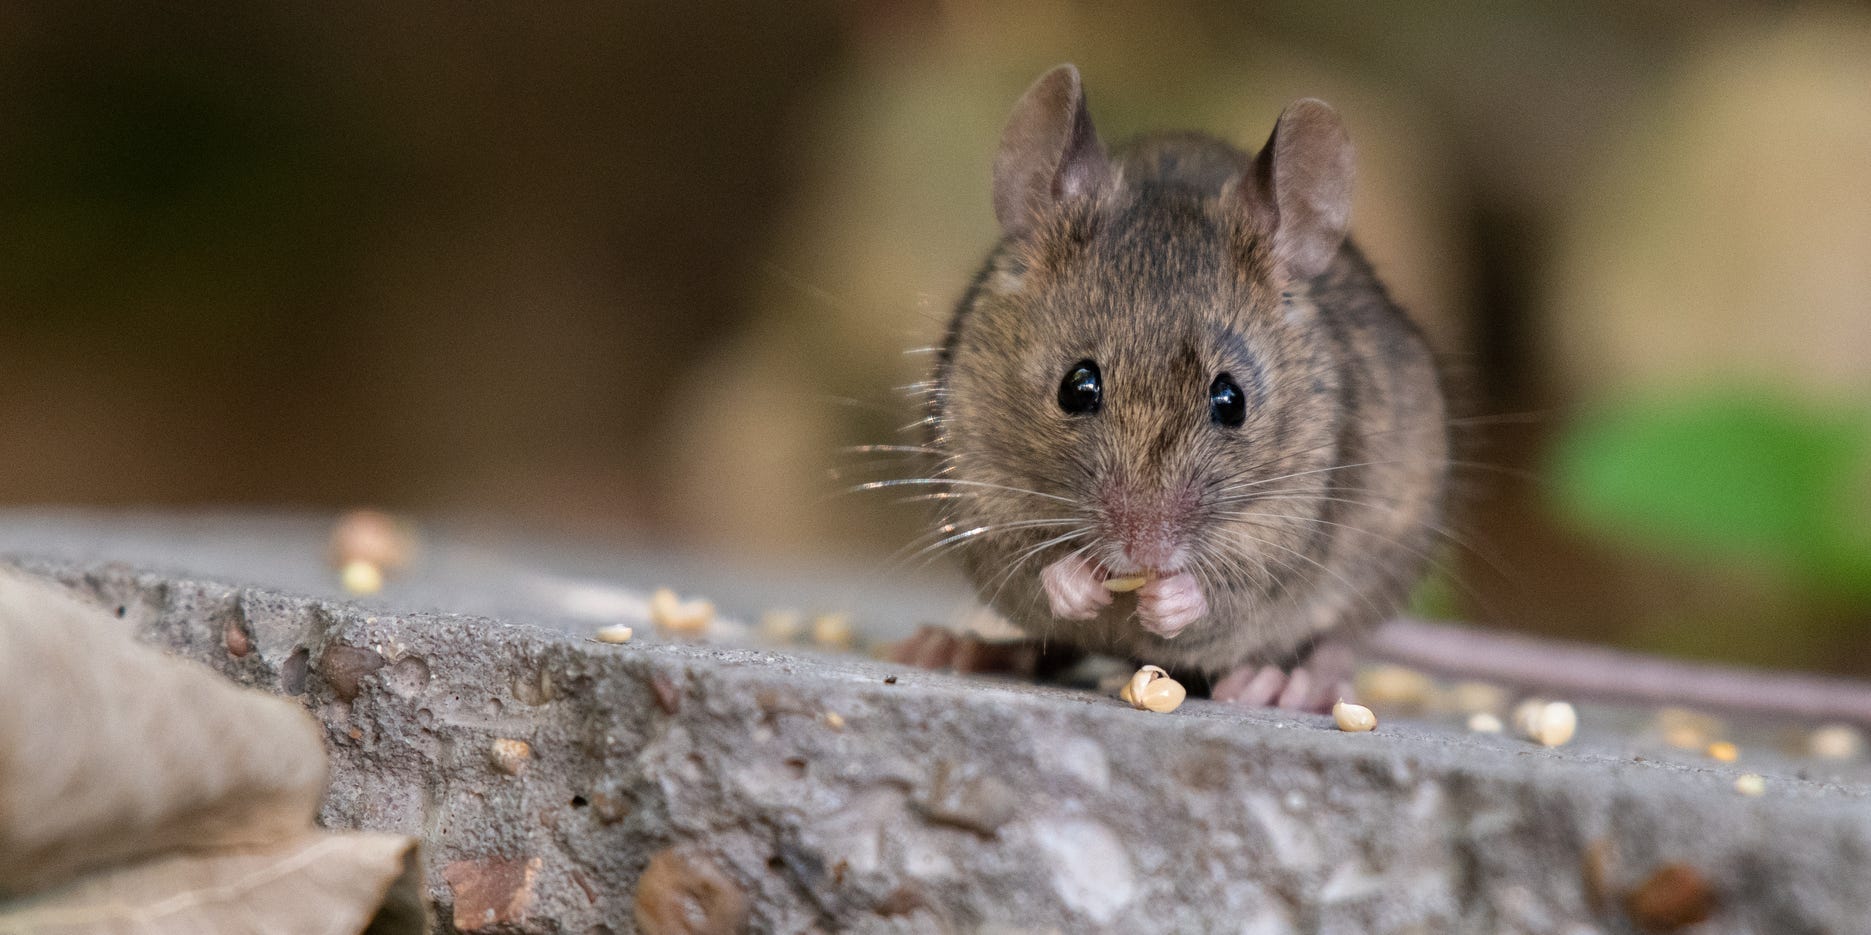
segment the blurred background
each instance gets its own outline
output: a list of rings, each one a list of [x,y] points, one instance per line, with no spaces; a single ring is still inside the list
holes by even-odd
[[[1434,0],[1384,6],[1316,2],[1103,4],[966,2],[532,5],[485,3],[151,3],[14,0],[0,19],[0,505],[384,507],[620,544],[860,562],[897,549],[921,532],[918,510],[839,489],[918,468],[843,451],[861,443],[913,443],[902,386],[921,378],[948,311],[995,236],[987,173],[1001,123],[1020,90],[1057,61],[1080,64],[1105,138],[1191,126],[1255,146],[1287,99],[1319,95],[1342,110],[1360,153],[1354,233],[1441,349],[1465,397],[1456,539],[1417,602],[1423,612],[1701,657],[1871,675],[1871,10],[1854,6],[1631,0],[1508,4]]]

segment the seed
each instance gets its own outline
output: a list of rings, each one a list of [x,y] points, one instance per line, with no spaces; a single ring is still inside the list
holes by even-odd
[[[354,562],[368,562],[383,571],[396,571],[408,563],[415,553],[415,534],[409,525],[389,514],[374,510],[363,509],[348,512],[340,516],[333,526],[329,541],[329,559],[335,567],[343,568]]]
[[[1168,676],[1166,671],[1157,666],[1147,665],[1138,670],[1120,691],[1119,697],[1137,709],[1166,713],[1179,707],[1186,698],[1186,689],[1178,682]]]
[[[1547,747],[1554,747],[1563,745],[1571,740],[1577,728],[1577,713],[1571,704],[1561,701],[1550,702],[1537,698],[1527,700],[1516,708],[1513,719],[1516,729],[1524,736]]]
[[[1103,587],[1112,593],[1125,593],[1138,590],[1148,582],[1147,576],[1137,575],[1135,576],[1112,577],[1103,580]]]
[[[525,769],[532,755],[530,745],[522,740],[503,738],[496,738],[490,746],[490,759],[495,768],[509,775],[517,775]]]
[[[595,635],[595,639],[600,642],[620,644],[629,642],[633,636],[633,630],[630,626],[616,625],[600,628]]]
[[[849,650],[855,644],[855,636],[849,615],[842,613],[822,614],[812,620],[811,627],[811,637],[814,643],[827,648],[842,650]]]
[[[1508,699],[1506,689],[1494,684],[1474,681],[1461,681],[1437,695],[1439,703],[1457,713],[1466,714],[1491,713],[1503,709]]]
[[[762,615],[759,626],[759,635],[768,642],[778,644],[791,643],[798,639],[803,629],[803,614],[794,610],[770,610]]]
[[[1680,707],[1666,707],[1656,711],[1655,720],[1665,743],[1682,750],[1701,750],[1721,736],[1724,726],[1720,720],[1711,716]]]
[[[673,590],[659,587],[652,595],[650,602],[650,615],[653,622],[660,628],[673,633],[688,635],[700,634],[714,617],[714,606],[710,601],[699,599],[682,602]]]
[[[1153,665],[1145,665],[1138,670],[1127,680],[1119,691],[1119,697],[1126,702],[1134,704],[1135,692],[1154,680],[1167,677],[1167,672],[1161,668]]]
[[[1708,745],[1705,752],[1708,756],[1718,761],[1731,763],[1737,761],[1739,752],[1737,745],[1728,741],[1718,741]]]
[[[1739,776],[1734,780],[1734,788],[1740,794],[1751,797],[1757,797],[1765,793],[1766,787],[1766,780],[1760,774],[1747,773]]]
[[[1152,682],[1136,695],[1138,707],[1160,713],[1167,713],[1174,710],[1182,704],[1186,698],[1186,689],[1178,682],[1172,679],[1164,678]]]
[[[344,590],[348,593],[356,595],[371,595],[380,592],[384,584],[384,577],[381,569],[376,565],[368,561],[358,560],[346,563],[341,570],[341,583]]]
[[[1354,680],[1357,696],[1379,707],[1419,708],[1429,700],[1435,689],[1434,681],[1420,671],[1397,665],[1382,665],[1359,672]]]
[[[823,719],[826,724],[835,730],[843,730],[846,723],[845,719],[839,713],[827,711],[823,713]]]
[[[1469,716],[1467,723],[1468,731],[1481,733],[1500,733],[1504,726],[1498,716],[1488,712],[1478,712]]]
[[[1364,732],[1374,730],[1377,725],[1376,716],[1370,708],[1341,700],[1334,704],[1332,712],[1336,724],[1341,731],[1352,732]]]
[[[1811,755],[1817,758],[1835,760],[1849,760],[1856,759],[1863,755],[1865,748],[1865,739],[1862,733],[1853,726],[1842,724],[1834,724],[1819,727],[1808,737],[1808,749]]]

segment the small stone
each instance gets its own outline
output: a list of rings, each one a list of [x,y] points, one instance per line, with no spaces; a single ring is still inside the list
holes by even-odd
[[[823,713],[822,718],[827,725],[835,730],[844,730],[846,723],[845,718],[841,715],[835,712],[828,711]]]
[[[533,886],[542,862],[539,857],[524,860],[492,858],[480,860],[457,861],[444,867],[441,873],[454,895],[453,925],[459,930],[467,932],[519,922],[534,899]]]
[[[673,715],[679,712],[682,696],[680,687],[667,675],[659,671],[651,672],[650,684],[659,708],[667,714]]]
[[[340,578],[342,588],[349,594],[364,596],[377,594],[383,589],[384,577],[382,570],[375,564],[361,560],[349,562],[342,566]]]
[[[355,699],[361,690],[361,679],[381,668],[387,663],[381,655],[370,649],[339,644],[327,647],[320,658],[319,671],[338,697],[347,702]]]
[[[243,658],[252,651],[252,641],[245,629],[240,614],[229,615],[224,625],[223,632],[224,644],[229,654],[236,658]]]
[[[1374,730],[1377,725],[1377,718],[1371,709],[1362,705],[1341,701],[1334,704],[1332,714],[1337,727],[1342,731],[1351,732],[1365,732]]]
[[[1488,712],[1477,712],[1469,716],[1467,720],[1467,727],[1471,732],[1496,734],[1503,731],[1504,725],[1498,716]]]
[[[496,769],[509,775],[518,775],[525,770],[532,756],[530,744],[521,740],[505,738],[496,738],[490,746],[490,760]]]
[[[1864,735],[1854,726],[1843,724],[1830,724],[1816,729],[1808,738],[1808,751],[1813,757],[1830,760],[1856,760],[1864,755],[1866,744]]]
[[[1708,745],[1705,751],[1709,757],[1721,762],[1732,763],[1738,759],[1739,753],[1737,745],[1728,741],[1718,741]]]
[[[1763,795],[1766,790],[1766,779],[1759,774],[1747,773],[1739,776],[1734,780],[1734,787],[1737,792],[1745,796],[1756,797]]]
[[[1019,815],[1019,804],[1015,792],[1001,778],[991,775],[977,775],[946,760],[937,763],[932,780],[925,794],[912,798],[911,805],[917,812],[930,821],[968,830],[984,836],[992,836]]]
[[[1633,922],[1646,931],[1673,932],[1705,921],[1711,917],[1717,901],[1715,890],[1701,873],[1687,864],[1671,863],[1660,867],[1626,896],[1625,906]]]
[[[599,642],[615,644],[629,643],[634,634],[633,628],[622,625],[611,625],[599,629],[595,634],[595,640]]]
[[[550,670],[541,667],[533,670],[522,669],[513,675],[511,683],[512,692],[516,699],[529,706],[541,706],[556,698],[556,691]]]
[[[671,848],[653,855],[639,879],[635,895],[634,915],[637,929],[647,935],[729,935],[743,931],[748,921],[749,905],[744,891],[709,858],[699,853]]]

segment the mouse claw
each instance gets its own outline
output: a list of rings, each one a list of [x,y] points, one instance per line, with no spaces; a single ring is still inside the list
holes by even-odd
[[[1050,564],[1041,573],[1041,582],[1048,599],[1051,612],[1055,618],[1069,620],[1083,620],[1095,618],[1101,610],[1112,603],[1113,595],[1104,587],[1094,567],[1081,557],[1069,556]]]

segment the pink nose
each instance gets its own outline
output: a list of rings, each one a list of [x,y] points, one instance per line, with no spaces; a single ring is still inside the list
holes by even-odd
[[[1175,542],[1154,536],[1141,539],[1132,539],[1123,543],[1123,555],[1138,568],[1168,570],[1175,561],[1177,546]]]
[[[1104,498],[1106,529],[1110,540],[1120,546],[1124,557],[1139,569],[1175,570],[1180,561],[1190,503],[1188,496],[1158,492],[1143,494],[1116,486]]]

